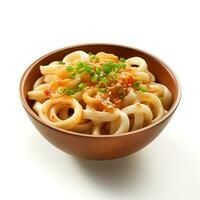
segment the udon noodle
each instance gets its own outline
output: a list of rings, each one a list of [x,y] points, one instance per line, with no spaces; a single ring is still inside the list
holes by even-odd
[[[156,122],[166,114],[170,108],[172,100],[172,94],[165,85],[155,82],[155,77],[148,69],[147,63],[142,57],[120,58],[116,55],[102,52],[96,54],[88,53],[81,51],[75,51],[65,56],[62,61],[54,61],[47,65],[40,66],[41,77],[36,80],[33,86],[33,90],[28,92],[29,99],[35,101],[33,109],[43,121],[52,126],[68,130],[85,134],[101,135],[110,134],[119,134],[139,129]]]

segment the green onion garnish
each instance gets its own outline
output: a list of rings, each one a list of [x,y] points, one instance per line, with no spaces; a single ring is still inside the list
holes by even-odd
[[[58,64],[63,65],[66,63],[62,61],[58,61]]]
[[[104,72],[107,74],[109,74],[112,70],[111,66],[104,64],[103,67]]]
[[[64,91],[64,93],[70,96],[75,94],[77,91],[74,89],[69,88],[65,88]]]
[[[125,61],[126,63],[126,59],[122,57],[121,56],[120,61],[124,63]]]
[[[98,75],[97,74],[93,74],[91,77],[91,81],[95,83],[98,81]]]
[[[68,71],[73,71],[75,69],[71,66],[67,66],[66,69]]]
[[[106,76],[102,76],[101,78],[100,76],[100,82],[107,84],[108,82],[108,78]]]
[[[99,75],[101,73],[102,69],[103,68],[97,67],[96,68],[96,73]]]
[[[116,74],[113,70],[111,73],[110,72],[108,76],[109,80],[116,80],[117,76],[117,72]]]
[[[76,67],[77,72],[80,73],[84,73],[85,72],[90,74],[94,73],[94,71],[92,67],[87,63],[85,62],[79,62]]]
[[[57,91],[59,94],[63,94],[64,92],[64,88],[60,87],[58,89],[57,87]]]
[[[95,55],[93,53],[89,52],[88,53],[89,56]]]
[[[134,82],[133,85],[135,87],[139,87],[140,83],[141,82]]]
[[[164,97],[163,96],[158,96],[158,98],[159,98],[162,103],[164,99]]]
[[[76,73],[72,73],[71,75],[70,73],[70,78],[72,78],[72,79],[76,77],[78,75]]]
[[[143,92],[147,92],[148,91],[146,87],[139,87],[139,91]]]
[[[86,84],[85,83],[81,83],[78,85],[78,89],[79,91],[84,89],[86,86]]]
[[[95,72],[94,71],[90,66],[86,66],[84,69],[84,72],[91,74]]]
[[[124,63],[115,63],[111,61],[103,64],[103,69],[106,74],[109,74],[111,71],[118,72],[120,69],[125,68],[126,64]]]
[[[98,91],[102,93],[106,93],[107,92],[107,88],[99,88]]]

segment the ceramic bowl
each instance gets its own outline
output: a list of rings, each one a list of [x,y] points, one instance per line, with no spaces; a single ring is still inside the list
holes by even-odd
[[[179,103],[181,95],[181,90],[177,79],[173,71],[164,63],[159,59],[152,55],[141,50],[134,48],[120,45],[110,44],[81,44],[60,49],[47,54],[48,55],[43,56],[30,65],[24,73],[21,79],[20,86],[20,96],[22,104],[30,119],[39,132],[51,143],[65,152],[78,157],[89,159],[101,160],[112,159],[122,157],[136,152],[144,147],[154,140],[161,132],[167,124],[171,118]],[[102,51],[115,54],[121,57],[128,58],[134,56],[138,56],[144,58],[148,65],[149,70],[155,75],[157,81],[167,86],[171,91],[173,95],[173,100],[172,105],[168,113],[161,119],[155,123],[145,127],[136,131],[133,131],[118,135],[104,135],[98,136],[82,134],[64,130],[49,125],[41,120],[38,116],[32,109],[33,102],[28,99],[27,93],[31,90],[36,79],[41,76],[39,66],[42,65],[46,65],[55,60],[61,60],[67,54],[77,50],[82,50],[88,52],[96,53]]]

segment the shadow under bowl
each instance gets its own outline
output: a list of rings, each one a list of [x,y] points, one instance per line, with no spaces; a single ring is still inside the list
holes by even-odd
[[[20,97],[22,104],[30,119],[37,129],[47,140],[60,149],[72,155],[88,159],[102,160],[118,158],[131,154],[143,148],[156,138],[167,124],[172,116],[178,105],[181,97],[181,90],[177,79],[173,71],[159,59],[152,55],[141,50],[125,46],[112,44],[82,44],[80,45],[72,46],[60,49],[47,54],[48,55],[43,56],[30,65],[21,78],[20,87]],[[147,63],[149,71],[153,73],[156,78],[156,81],[165,85],[169,88],[173,95],[173,100],[172,105],[168,113],[161,119],[157,122],[151,125],[149,125],[141,129],[118,135],[103,135],[99,136],[87,135],[73,132],[54,127],[53,127],[42,121],[36,113],[32,109],[33,101],[29,100],[27,94],[32,88],[35,80],[41,76],[39,65],[46,65],[55,60],[62,60],[64,56],[76,50],[82,50],[88,52],[97,53],[101,51],[112,53],[121,57],[127,58],[135,56],[143,57]]]

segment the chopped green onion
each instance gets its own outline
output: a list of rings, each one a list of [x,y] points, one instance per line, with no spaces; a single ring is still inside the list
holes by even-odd
[[[69,88],[65,88],[64,91],[64,93],[70,96],[75,94],[77,91],[74,89]]]
[[[77,72],[80,73],[84,72],[85,65],[81,64],[83,63],[78,63],[76,67]]]
[[[99,58],[94,54],[90,52],[87,54],[89,54],[89,58],[91,61],[98,62],[99,60]]]
[[[108,82],[108,78],[106,76],[102,76],[101,78],[100,76],[100,82],[107,84]]]
[[[84,62],[80,62],[76,65],[76,69],[79,71],[80,70],[84,70],[84,69],[87,65],[88,64]]]
[[[98,81],[98,75],[97,74],[93,74],[91,77],[91,81],[95,83]]]
[[[115,73],[118,73],[119,72],[119,68],[115,68],[113,69]]]
[[[60,87],[58,89],[57,87],[57,91],[59,94],[63,94],[64,92],[64,88]]]
[[[103,69],[106,74],[108,74],[112,71],[118,72],[121,68],[125,68],[126,64],[124,63],[115,63],[111,61],[103,64]]]
[[[67,66],[66,69],[68,71],[73,71],[75,69],[71,66]]]
[[[100,67],[96,67],[96,73],[99,75],[101,73],[102,69]]]
[[[125,61],[126,63],[126,59],[122,57],[121,56],[120,61],[124,63]]]
[[[58,64],[63,65],[66,63],[62,61],[58,61]]]
[[[134,82],[133,85],[135,87],[139,87],[140,83],[141,82]]]
[[[78,75],[76,73],[72,73],[71,75],[70,73],[70,78],[74,78]]]
[[[86,66],[84,69],[84,72],[91,74],[95,72],[94,71],[90,66]]]
[[[112,68],[108,65],[103,65],[103,69],[106,74],[109,74],[112,70]]]
[[[103,64],[103,69],[108,69],[108,68],[112,69],[112,68],[116,67],[116,63],[115,63],[111,61],[107,62]]]
[[[125,68],[126,66],[126,64],[124,63],[120,63],[118,64],[119,68]]]
[[[82,73],[85,72],[90,74],[94,73],[94,71],[93,69],[88,63],[84,62],[79,62],[77,65],[76,69],[78,73]]]
[[[98,62],[99,60],[99,58],[95,55],[91,54],[93,55],[90,55],[89,59],[92,61]]]
[[[96,55],[95,58],[95,62],[99,62],[99,59]]]
[[[164,98],[163,96],[158,96],[159,100],[160,98],[161,104],[163,102]]]
[[[107,92],[107,88],[99,88],[98,91],[102,93],[106,93]]]
[[[96,55],[90,55],[90,59],[93,60],[96,58]]]
[[[136,80],[139,81],[143,81],[143,78],[141,77],[136,77]]]
[[[139,87],[139,91],[143,92],[147,92],[148,91],[146,87]]]
[[[79,91],[84,89],[86,86],[86,84],[85,83],[81,83],[78,85],[78,89]]]
[[[110,72],[108,76],[109,80],[115,80],[117,77],[117,72],[116,74],[113,70],[111,73]]]
[[[95,55],[93,53],[89,52],[88,55],[90,56]]]

